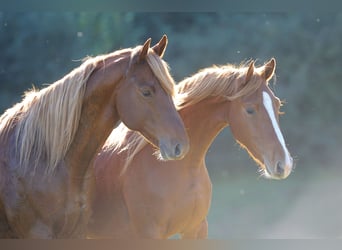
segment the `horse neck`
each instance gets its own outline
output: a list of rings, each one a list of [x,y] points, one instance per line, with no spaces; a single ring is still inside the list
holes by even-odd
[[[211,97],[203,100],[198,103],[191,105],[180,110],[180,114],[182,118],[187,129],[188,134],[190,141],[190,150],[186,156],[191,162],[199,163],[204,161],[205,156],[210,146],[216,137],[224,127],[228,126],[227,120],[228,114],[229,102],[219,97]],[[193,166],[197,166],[199,164],[193,164]]]
[[[120,82],[123,76],[125,67],[127,62],[122,61],[119,63],[105,63],[105,66],[94,72],[90,77],[87,83],[85,95],[82,106],[82,110],[78,129],[69,149],[66,155],[66,160],[71,176],[78,177],[84,176],[96,154],[104,143],[106,139],[119,121],[120,118],[115,105],[116,101],[115,94],[116,88]]]

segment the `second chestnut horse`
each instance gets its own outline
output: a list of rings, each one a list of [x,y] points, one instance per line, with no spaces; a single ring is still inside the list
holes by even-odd
[[[155,156],[155,148],[143,141],[138,134],[121,125],[111,134],[101,152],[95,160],[96,190],[92,216],[88,234],[89,237],[121,238],[167,238],[175,234],[180,234],[182,238],[206,238],[208,233],[207,215],[209,210],[212,192],[212,185],[205,163],[205,157],[208,149],[213,141],[222,129],[229,125],[234,137],[248,152],[259,165],[265,177],[277,179],[284,179],[291,173],[293,162],[287,148],[279,126],[278,116],[281,103],[268,86],[268,82],[274,75],[276,60],[272,59],[261,67],[256,67],[252,61],[248,66],[235,67],[231,65],[207,68],[184,80],[178,84],[175,100],[182,118],[187,129],[190,141],[190,151],[183,159],[176,161],[160,161]],[[116,133],[125,134],[122,140],[117,140]]]

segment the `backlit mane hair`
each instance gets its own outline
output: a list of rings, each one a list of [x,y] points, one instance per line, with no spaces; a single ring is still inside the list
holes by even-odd
[[[127,57],[132,60],[131,55],[140,50],[141,46],[136,46],[138,47],[120,50],[106,55],[87,58],[81,65],[59,80],[40,91],[33,89],[25,93],[22,101],[7,110],[0,118],[0,139],[6,139],[11,130],[15,128],[15,143],[16,153],[18,160],[19,166],[25,172],[31,167],[34,174],[38,165],[41,161],[46,162],[45,171],[45,175],[51,175],[59,163],[65,156],[73,140],[78,128],[83,100],[87,82],[91,74],[97,67],[99,63],[110,57],[116,58]],[[147,55],[147,61],[151,69],[161,84],[165,91],[172,95],[174,94],[174,82],[170,74],[166,63],[150,49]]]
[[[254,72],[249,81],[250,85],[246,83],[246,76],[248,68],[247,63],[238,66],[232,65],[214,66],[201,70],[197,73],[181,81],[176,87],[176,92],[174,100],[177,110],[181,110],[181,109],[194,104],[210,96],[222,96],[230,100],[234,100],[238,98],[254,92],[265,82],[260,75],[262,68],[254,68]],[[103,150],[118,154],[126,152],[127,156],[126,162],[121,172],[122,174],[138,152],[147,145],[147,141],[145,139],[140,133],[132,131],[123,124],[121,123],[117,128],[113,130],[111,135],[106,142]]]
[[[249,81],[254,83],[252,84],[246,84],[246,76],[248,68],[245,63],[239,66],[229,64],[222,66],[214,66],[200,70],[200,71],[192,76],[186,78],[179,83],[176,88],[177,94],[175,100],[178,109],[194,104],[210,96],[222,96],[231,101],[254,92],[259,88],[264,81],[259,77],[254,74]],[[256,67],[254,71],[257,71]]]
[[[35,89],[25,92],[24,97],[22,102],[15,105],[4,113],[0,119],[1,126],[6,126],[0,130],[6,132],[13,128],[15,129],[15,145],[19,166],[25,173],[31,165],[33,174],[42,159],[46,162],[45,174],[51,174],[59,162],[65,155],[72,141],[77,130],[81,111],[82,101],[84,94],[87,80],[96,67],[95,61],[89,58],[88,60],[61,79],[39,91]]]

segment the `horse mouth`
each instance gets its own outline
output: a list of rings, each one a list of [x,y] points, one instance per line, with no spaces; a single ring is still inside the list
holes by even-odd
[[[260,173],[260,177],[262,177],[266,179],[273,179],[272,175],[268,169],[265,164],[258,164],[260,165],[259,168],[258,172]]]
[[[168,161],[166,160],[171,160],[167,153],[166,154],[165,150],[160,149],[157,151],[159,154],[159,159],[161,160]]]
[[[158,139],[156,139],[154,135],[153,137],[152,134],[147,131],[144,131],[144,133],[140,132],[140,134],[144,137],[147,142],[151,144],[154,148],[158,148]]]
[[[172,160],[175,158],[171,156],[167,153],[167,150],[165,146],[164,145],[160,145],[159,148],[159,150],[155,152],[158,152],[158,157],[159,155],[158,159],[161,160],[165,161]]]

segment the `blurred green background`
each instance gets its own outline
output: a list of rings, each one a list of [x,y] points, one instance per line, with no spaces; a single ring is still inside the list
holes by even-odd
[[[272,57],[277,59],[276,80],[271,86],[277,96],[287,103],[282,109],[286,113],[281,118],[281,127],[288,147],[296,162],[296,169],[286,180],[274,181],[260,178],[255,164],[236,143],[227,128],[217,138],[207,154],[207,164],[213,184],[213,197],[209,217],[209,237],[218,239],[235,238],[299,238],[342,237],[342,171],[340,162],[342,150],[341,116],[342,42],[342,13],[226,13],[155,13],[133,12],[36,12],[0,13],[0,113],[22,99],[22,93],[33,85],[40,87],[57,80],[80,64],[80,60],[86,56],[107,53],[121,48],[137,46],[151,36],[155,44],[163,34],[168,34],[169,44],[164,58],[170,64],[172,76],[178,81],[202,68],[215,64],[238,63],[244,60],[253,59],[260,65]]]

